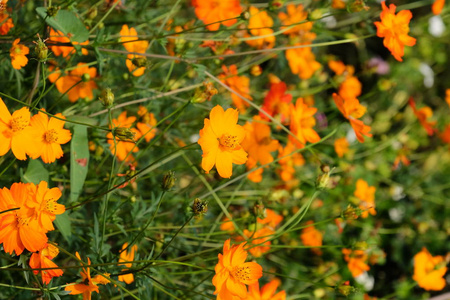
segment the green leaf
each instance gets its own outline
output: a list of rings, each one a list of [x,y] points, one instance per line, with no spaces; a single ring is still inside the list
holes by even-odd
[[[82,125],[75,125],[71,144],[71,155],[70,178],[70,202],[76,202],[82,190],[87,174],[89,162],[89,151],[88,144],[87,127]]]
[[[28,165],[26,172],[21,176],[21,178],[22,182],[27,183],[31,183],[38,184],[42,181],[44,181],[48,182],[49,180],[49,173],[45,168],[42,163],[38,160],[34,160],[30,159]]]
[[[44,19],[47,24],[57,30],[61,31],[64,35],[68,35],[70,32],[70,37],[71,41],[79,42],[81,43],[86,41],[89,37],[89,33],[85,26],[79,18],[73,12],[66,10],[59,10],[55,17],[47,17],[47,8],[43,7],[36,8],[36,12]]]
[[[56,215],[56,218],[54,222],[57,228],[60,232],[66,241],[70,243],[71,231],[71,222],[68,216],[68,212],[67,211],[62,214],[58,215]]]

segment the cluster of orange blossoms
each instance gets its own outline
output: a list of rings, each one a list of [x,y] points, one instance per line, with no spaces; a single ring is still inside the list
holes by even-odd
[[[25,249],[33,253],[29,263],[32,268],[54,268],[56,269],[42,270],[41,274],[43,283],[48,284],[53,276],[62,276],[62,270],[57,269],[57,266],[51,261],[58,253],[57,248],[47,243],[48,239],[46,233],[54,230],[53,222],[57,215],[62,214],[65,210],[65,206],[56,202],[63,195],[58,188],[53,188],[49,189],[47,182],[42,181],[37,185],[30,183],[13,183],[10,189],[5,187],[0,190],[0,226],[0,244],[3,244],[4,251],[10,254],[20,255]],[[36,275],[40,271],[35,271]]]
[[[50,163],[63,156],[61,145],[71,141],[71,135],[70,131],[63,128],[65,123],[64,118],[61,114],[57,114],[53,117],[48,117],[44,110],[31,117],[29,109],[25,107],[15,111],[11,114],[2,99],[0,97],[0,156],[4,155],[11,149],[15,157],[20,160],[25,160],[28,156],[34,159],[41,157],[45,163]],[[35,147],[29,147],[31,141]]]
[[[126,65],[130,73],[134,76],[138,77],[143,75],[146,68],[147,61],[145,57],[135,53],[139,53],[141,54],[145,53],[149,45],[148,41],[138,39],[137,31],[133,27],[129,28],[127,25],[123,25],[120,34],[120,41],[128,52],[133,52],[127,55]]]
[[[341,250],[344,256],[344,259],[347,263],[349,269],[353,277],[357,277],[362,274],[366,271],[370,270],[370,267],[367,265],[368,257],[367,253],[363,250],[358,249],[354,250],[345,248]]]
[[[84,45],[88,45],[89,41],[88,40],[82,43],[74,42],[76,41],[71,41],[69,37],[65,35],[61,31],[57,30],[56,31],[52,28],[50,28],[50,32],[48,40],[51,50],[55,56],[61,56],[67,59],[69,59],[71,55],[75,53],[76,49],[72,46],[66,45],[57,45],[59,44],[63,44]],[[81,47],[81,53],[86,56],[88,53],[87,49]]]
[[[318,247],[322,246],[323,242],[323,236],[322,232],[321,232],[315,228],[314,223],[312,220],[310,220],[306,222],[307,227],[304,228],[301,233],[300,238],[302,242],[305,246],[309,246],[314,248],[310,249],[316,254],[321,256],[322,252]]]
[[[134,158],[131,153],[135,153],[139,151],[139,149],[136,145],[136,141],[142,138],[149,142],[155,135],[157,130],[156,128],[157,122],[154,114],[149,112],[144,106],[140,106],[138,112],[139,118],[139,122],[135,123],[137,128],[132,127],[138,118],[134,116],[127,117],[127,112],[123,111],[117,119],[112,119],[112,132],[107,133],[107,138],[110,145],[111,152],[121,161],[133,162]]]
[[[338,93],[333,93],[333,98],[336,105],[344,117],[349,120],[350,124],[352,127],[359,142],[364,142],[364,136],[372,137],[372,134],[370,133],[371,127],[364,124],[362,120],[360,120],[366,112],[367,108],[360,104],[357,97],[361,95],[362,86],[359,80],[353,75],[355,69],[351,66],[345,66],[341,61],[330,61],[328,64],[331,70],[335,72],[337,79],[341,81],[338,91]]]
[[[64,94],[67,93],[68,97],[71,102],[75,102],[81,98],[87,100],[91,100],[94,98],[93,94],[93,90],[99,88],[94,80],[97,75],[97,69],[94,67],[90,67],[85,63],[79,62],[76,67],[68,72],[64,72],[62,76],[60,70],[56,70],[48,76],[50,82],[55,83],[56,87],[60,93]]]

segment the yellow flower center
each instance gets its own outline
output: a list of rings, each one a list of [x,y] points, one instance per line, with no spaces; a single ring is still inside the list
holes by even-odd
[[[21,52],[21,48],[17,47],[15,47],[14,52],[17,54],[21,54],[22,50]]]
[[[245,281],[249,281],[251,278],[251,271],[249,267],[245,266],[236,266],[231,270],[231,274],[235,280],[237,280],[241,282]]]
[[[58,135],[56,131],[57,130],[51,129],[45,133],[45,141],[48,143],[54,143],[58,141]]]
[[[26,128],[29,124],[29,120],[27,120],[22,116],[17,116],[19,117],[12,118],[10,125],[13,132],[17,132],[22,130]]]
[[[57,204],[55,199],[51,198],[50,199],[44,200],[43,204],[44,206],[44,211],[54,214],[57,210]]]
[[[238,148],[239,144],[238,137],[233,135],[225,134],[219,139],[219,144],[227,150],[234,150],[237,146]]]

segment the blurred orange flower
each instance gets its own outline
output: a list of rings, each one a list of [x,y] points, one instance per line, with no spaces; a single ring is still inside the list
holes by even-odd
[[[230,178],[232,174],[232,164],[244,164],[247,160],[247,154],[241,146],[242,141],[245,137],[245,131],[243,127],[237,124],[239,111],[230,108],[224,111],[222,107],[218,105],[211,110],[209,119],[204,118],[204,127],[200,131],[200,138],[197,143],[201,146],[203,152],[202,159],[202,168],[207,174],[215,166],[220,176],[224,178]]]
[[[285,291],[281,291],[277,293],[276,292],[277,289],[281,283],[280,279],[275,278],[265,285],[260,290],[259,286],[259,282],[257,282],[251,285],[249,285],[249,291],[248,296],[244,299],[251,300],[285,300],[286,298],[286,293]]]
[[[4,12],[0,12],[0,35],[7,35],[11,28],[15,27],[14,26],[12,19],[11,17],[10,19],[8,14]]]
[[[435,0],[432,5],[432,10],[433,14],[438,15],[441,13],[445,4],[445,0]]]
[[[334,145],[335,152],[337,153],[338,157],[342,157],[348,152],[349,148],[349,143],[345,137],[343,137],[335,140]]]
[[[305,45],[305,47],[299,48],[295,48],[286,50],[285,55],[292,73],[298,75],[302,79],[308,79],[312,77],[316,71],[321,68],[321,64],[315,60],[315,56],[312,51],[312,48]],[[302,45],[300,44],[296,44],[295,46]]]
[[[449,106],[450,108],[450,89],[446,89],[446,97],[445,99],[447,103]]]
[[[34,215],[34,210],[26,205],[33,201],[31,197],[32,189],[31,184],[17,183],[13,183],[10,189],[4,188],[0,190],[0,209],[3,213],[0,216],[0,244],[3,244],[4,251],[11,254],[14,252],[19,255],[26,249],[31,252],[41,251],[47,245],[47,237]],[[3,211],[10,210],[6,212]]]
[[[69,37],[64,35],[65,34],[60,31],[56,31],[52,28],[50,28],[50,32],[49,36],[48,41],[50,44],[56,44],[50,47],[51,51],[53,52],[55,56],[61,56],[61,55],[66,58],[67,57],[75,52],[75,50],[73,46],[61,46],[55,45],[57,44],[71,44],[88,45],[90,41],[86,41],[82,43],[72,42],[71,41]],[[87,55],[88,54],[88,50],[82,47],[81,51],[83,55]]]
[[[277,214],[274,210],[267,208],[265,210],[266,217],[264,219],[258,218],[257,219],[257,223],[260,224],[266,225],[271,228],[274,229],[275,229],[278,224],[283,220],[283,216]]]
[[[255,170],[247,175],[247,178],[251,181],[257,183],[262,181],[262,175],[264,170],[263,168],[259,168]],[[246,169],[249,170],[250,170],[256,167],[257,166],[257,162],[255,158],[249,156],[247,161],[246,164]]]
[[[221,222],[220,229],[223,231],[229,231],[231,232],[235,230],[233,222],[228,218],[226,217],[222,219],[222,224]]]
[[[152,139],[153,139],[157,131],[156,125],[157,123],[156,118],[155,118],[153,113],[149,113],[147,109],[143,106],[139,106],[138,114],[140,117],[142,122],[138,122],[136,126],[139,131],[146,141],[147,142],[148,142]]]
[[[306,222],[307,227],[303,228],[301,233],[300,238],[305,246],[317,247],[322,246],[323,236],[324,235],[311,224],[315,223],[311,220],[310,220]],[[318,248],[311,248],[312,251],[318,255],[322,255],[322,251]],[[312,225],[310,226],[307,225]]]
[[[110,149],[113,154],[121,161],[125,161],[129,162],[134,160],[134,157],[130,154],[129,156],[130,151],[134,153],[139,151],[139,148],[136,146],[134,141],[140,138],[141,136],[140,132],[136,128],[131,128],[132,124],[136,121],[136,117],[133,116],[127,117],[127,112],[123,111],[116,120],[112,118],[113,128],[122,128],[129,129],[130,133],[135,135],[134,136],[133,140],[118,137],[117,135],[115,138],[115,143],[114,143],[112,131],[107,134],[108,143],[110,144]]]
[[[99,293],[99,289],[98,284],[105,284],[109,283],[109,280],[98,274],[93,278],[91,277],[90,272],[90,265],[91,263],[89,257],[87,257],[88,263],[87,262],[88,268],[82,268],[82,271],[80,273],[82,279],[81,283],[69,285],[65,287],[65,291],[69,291],[71,295],[83,294],[83,300],[90,300],[92,292],[96,292]],[[79,261],[81,258],[78,252],[75,253],[75,254]],[[109,274],[103,274],[107,277],[109,277]]]
[[[371,215],[376,215],[375,204],[375,194],[376,188],[373,186],[369,186],[367,182],[366,181],[362,179],[358,179],[356,183],[356,189],[354,193],[354,196],[358,198],[361,202],[359,206],[359,208],[363,210],[362,214],[361,215],[362,218],[367,218],[370,212]]]
[[[38,133],[39,138],[34,146],[36,151],[32,157],[34,159],[41,157],[44,163],[51,163],[63,156],[63,152],[60,144],[67,144],[71,139],[71,132],[63,128],[65,123],[66,122],[57,118],[65,119],[63,115],[59,113],[54,116],[58,118],[51,117],[50,119],[44,112],[40,112],[31,118],[30,123],[33,128],[35,128]]]
[[[268,15],[266,11],[260,11],[258,8],[251,6],[249,10],[250,16],[248,27],[251,34],[255,37],[262,36],[261,38],[255,39],[250,39],[246,40],[246,43],[251,46],[260,49],[266,48],[267,49],[273,48],[276,39],[273,33],[273,29],[271,29],[273,25],[273,19]],[[250,35],[246,34],[246,37],[250,37]]]
[[[344,259],[347,263],[347,265],[353,277],[357,277],[362,274],[366,271],[370,270],[370,268],[367,264],[368,256],[363,250],[353,250],[345,248],[341,250],[344,255]]]
[[[214,293],[217,297],[217,300],[242,299],[247,297],[247,290],[246,285],[250,285],[256,283],[261,276],[262,278],[262,267],[255,262],[245,262],[248,254],[244,249],[245,242],[238,245],[234,245],[230,247],[230,239],[224,242],[223,254],[218,254],[219,261],[215,267],[215,275],[212,280],[212,282],[216,289]]]
[[[195,12],[196,16],[206,24],[206,28],[211,31],[217,31],[221,24],[225,26],[231,26],[237,22],[237,18],[241,14],[242,10],[239,0],[229,0],[225,1],[221,0],[192,0],[191,3],[195,8]]]
[[[361,83],[357,78],[358,77],[352,76],[351,75],[346,77],[344,81],[340,84],[338,92],[340,96],[344,98],[345,99],[356,98],[361,95],[362,88],[362,84]]]
[[[58,268],[58,266],[51,260],[58,255],[59,249],[55,246],[50,244],[46,244],[48,245],[37,253],[33,253],[30,258],[29,264],[30,268],[34,269],[45,268],[51,268],[53,269],[41,270],[32,270],[35,275],[41,273],[42,281],[45,284],[49,284],[53,277],[58,277],[63,275],[63,270]]]
[[[252,100],[249,87],[250,83],[250,79],[246,76],[238,76],[237,68],[236,65],[232,65],[227,68],[224,64],[222,67],[224,73],[218,76],[221,81],[233,90],[248,100]],[[234,105],[243,113],[245,113],[246,108],[250,105],[234,93],[231,93],[231,97]]]
[[[281,178],[284,182],[289,182],[295,178],[295,170],[294,166],[299,166],[304,165],[305,161],[303,157],[300,153],[293,153],[296,148],[292,142],[288,142],[285,147],[280,146],[278,150],[278,158],[284,157],[277,162],[280,164],[280,169],[278,169],[279,174]]]
[[[431,118],[433,116],[433,112],[430,107],[426,106],[419,109],[416,108],[416,105],[412,96],[409,100],[409,104],[411,107],[414,113],[423,127],[426,131],[429,136],[433,135],[435,130],[434,126],[435,126],[437,122],[435,121],[428,121],[427,119]]]
[[[304,102],[303,98],[298,98],[296,102],[295,107],[291,102],[290,107],[291,112],[290,123],[290,129],[293,134],[297,136],[297,139],[295,139],[291,136],[289,136],[289,140],[297,147],[302,148],[306,145],[307,142],[315,143],[320,141],[320,137],[317,133],[312,127],[314,127],[316,123],[316,119],[312,116],[317,112],[317,108],[312,107],[308,107]]]
[[[270,250],[271,243],[270,239],[275,233],[273,230],[267,227],[262,227],[264,228],[259,229],[254,232],[246,229],[243,231],[244,235],[251,239],[251,244],[247,244],[246,249],[255,257],[261,257],[265,253]]]
[[[127,267],[127,268],[131,268],[132,267],[132,263],[127,263],[125,262],[130,262],[134,260],[135,252],[136,252],[138,247],[136,244],[127,250],[123,251],[128,247],[128,242],[124,243],[122,247],[122,251],[120,254],[119,261],[119,265],[123,265]],[[133,273],[123,275],[119,275],[118,280],[127,283],[125,284],[129,284],[134,281],[134,277]],[[121,271],[126,271],[129,269],[124,269]]]
[[[281,82],[273,83],[271,84],[270,89],[265,98],[261,109],[271,116],[275,118],[279,118],[282,124],[288,124],[290,115],[289,104],[292,100],[292,95],[286,93],[287,89],[286,83],[279,81]],[[267,116],[260,111],[259,116],[265,120],[270,120]]]
[[[131,52],[140,53],[145,53],[149,45],[149,42],[144,40],[139,41],[137,32],[134,27],[129,28],[128,25],[123,25],[120,34],[120,41],[127,51]],[[130,73],[134,76],[138,77],[143,75],[146,67],[144,66],[137,66],[137,61],[142,60],[144,65],[146,64],[146,58],[143,56],[134,54],[127,55],[126,65]]]
[[[30,113],[28,108],[24,107],[18,110],[14,111],[12,116],[2,99],[0,97],[0,156],[4,155],[11,149],[15,157],[20,160],[26,160],[26,155],[34,154],[34,147],[30,147],[30,143],[34,143],[37,138],[36,130],[30,126]]]
[[[414,256],[414,273],[413,278],[418,284],[421,287],[428,291],[430,290],[439,291],[443,289],[446,284],[446,280],[443,278],[447,271],[446,263],[443,256],[432,256],[424,246],[421,251]]]
[[[271,138],[271,130],[269,126],[263,122],[261,116],[254,116],[252,122],[247,122],[243,127],[246,131],[245,137],[241,144],[244,149],[248,154],[248,156],[252,158],[257,162],[263,165],[271,163],[273,160],[271,153],[272,152],[278,149],[280,143],[276,140]]]
[[[402,10],[396,15],[395,13],[396,9],[396,5],[390,4],[389,8],[386,6],[385,1],[381,2],[382,7],[382,11],[380,15],[381,22],[373,22],[377,28],[377,37],[384,38],[383,43],[386,48],[388,48],[396,60],[401,61],[404,54],[404,46],[413,46],[416,42],[415,38],[408,36],[409,30],[409,23],[412,17],[412,14],[410,10]]]
[[[344,74],[344,73],[347,69],[346,65],[341,61],[331,60],[328,62],[328,66],[337,76]]]
[[[93,93],[93,89],[99,88],[93,79],[97,76],[97,69],[94,67],[90,67],[85,63],[78,63],[76,68],[70,71],[68,75],[65,75],[58,78],[58,73],[56,72],[50,75],[48,79],[52,82],[55,82],[56,87],[60,93],[67,93],[70,101],[73,102],[77,101],[80,98],[85,98],[91,100],[94,98]]]
[[[346,3],[342,0],[332,0],[332,5],[331,3],[332,8],[337,9],[342,9],[346,8]]]
[[[443,132],[442,132],[440,136],[443,142],[449,144],[450,144],[450,124],[448,124],[445,128]]]
[[[304,9],[303,5],[299,4],[297,7],[292,4],[286,5],[287,13],[281,12],[277,15],[284,26],[280,28],[283,29],[294,24],[298,24],[287,30],[282,32],[284,34],[303,34],[310,31],[313,26],[313,22],[307,20],[308,14]]]
[[[29,54],[29,49],[27,46],[19,44],[20,40],[20,38],[14,41],[11,48],[10,49],[10,53],[11,61],[13,68],[19,70],[23,67],[27,65],[28,61],[28,59],[25,55]]]

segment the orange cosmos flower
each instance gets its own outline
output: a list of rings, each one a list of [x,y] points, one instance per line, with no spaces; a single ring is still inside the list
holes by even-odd
[[[338,76],[344,74],[344,73],[347,69],[346,65],[341,61],[330,60],[328,63],[328,67]]]
[[[361,202],[359,206],[359,208],[363,210],[362,215],[361,213],[362,218],[367,218],[369,213],[372,215],[376,215],[375,204],[375,194],[376,188],[373,186],[369,186],[367,182],[362,179],[358,179],[356,183],[356,189],[354,193],[354,196],[358,198]]]
[[[63,115],[59,113],[55,115],[56,118],[49,118],[44,112],[40,112],[33,116],[30,121],[31,126],[35,128],[38,133],[39,138],[34,147],[36,148],[36,153],[31,157],[34,159],[41,157],[44,163],[51,163],[63,156],[63,152],[60,144],[67,144],[71,139],[71,132],[63,128],[65,123],[66,122],[57,118],[65,119]]]
[[[225,1],[221,0],[192,0],[191,3],[195,8],[195,12],[196,16],[206,24],[207,24],[206,28],[211,31],[217,31],[221,24],[225,26],[231,26],[237,22],[237,17],[241,14],[242,10],[239,0],[229,0]]]
[[[67,93],[70,101],[73,102],[77,101],[80,98],[85,98],[89,100],[93,100],[93,89],[99,88],[93,79],[97,76],[97,69],[94,67],[88,67],[86,63],[78,63],[76,68],[70,71],[69,70],[69,74],[58,78],[55,74],[59,73],[53,73],[52,76],[49,76],[49,80],[53,83],[56,79],[55,85],[60,93]]]
[[[445,4],[445,0],[435,0],[432,5],[432,10],[433,14],[438,15],[441,13]]]
[[[296,148],[293,143],[290,142],[289,141],[285,147],[280,146],[278,150],[278,158],[284,157],[277,162],[280,164],[279,175],[283,181],[288,182],[294,179],[295,171],[294,166],[299,166],[304,165],[305,161],[303,157],[300,153],[293,153]]]
[[[334,145],[335,152],[337,153],[338,157],[342,157],[348,152],[349,148],[349,143],[345,137],[343,137],[335,140]]]
[[[446,89],[446,97],[445,99],[447,103],[449,106],[450,108],[450,89]]]
[[[418,284],[421,287],[428,291],[430,290],[439,291],[445,287],[446,283],[445,279],[443,278],[447,271],[446,263],[443,256],[432,256],[424,246],[421,251],[414,256],[414,273],[413,278]]]
[[[250,231],[246,229],[243,231],[244,235],[251,239],[251,244],[247,244],[246,249],[255,257],[261,257],[265,253],[270,250],[271,243],[270,239],[275,233],[275,231],[267,227],[260,228],[256,232]]]
[[[69,285],[65,287],[65,291],[69,291],[71,295],[83,294],[83,300],[90,300],[92,292],[96,292],[99,293],[99,289],[98,284],[105,284],[109,283],[109,280],[100,275],[97,275],[93,278],[91,278],[89,265],[91,264],[90,259],[87,257],[88,263],[87,262],[88,268],[82,268],[80,274],[82,278],[82,282],[81,283]],[[81,257],[77,251],[75,254],[77,258],[81,261]],[[109,274],[103,274],[107,277],[109,277]]]
[[[36,186],[32,185],[33,195],[33,202],[29,202],[25,205],[28,207],[34,209],[34,216],[37,220],[40,227],[45,232],[54,230],[54,227],[52,223],[55,220],[56,216],[65,212],[65,206],[55,202],[60,198],[62,194],[60,189],[56,187],[49,189],[48,186],[48,182],[42,181]]]
[[[17,209],[4,213],[0,214],[0,244],[3,244],[4,251],[11,254],[14,252],[19,255],[26,249],[31,252],[39,251],[44,248],[47,242],[47,237],[34,215],[34,210],[26,206],[33,201],[32,196],[32,189],[31,184],[18,183],[14,183],[10,190],[5,187],[0,190],[0,211],[5,211],[11,209]]]
[[[129,28],[127,25],[123,25],[120,33],[121,39],[120,37],[120,42],[122,42],[127,51],[131,52],[140,53],[145,53],[148,47],[149,43],[148,41],[139,41],[138,38],[137,32],[134,27]],[[145,70],[145,66],[137,67],[133,61],[134,59],[146,61],[145,57],[140,55],[132,54],[128,54],[126,62],[127,67],[132,74],[132,75],[137,77],[142,76]]]
[[[307,20],[308,15],[304,8],[300,3],[297,7],[292,4],[286,5],[287,13],[281,12],[277,15],[284,26],[280,27],[283,29],[289,26],[294,24],[298,24],[287,30],[282,33],[285,34],[303,34],[310,31],[313,26],[313,22]]]
[[[444,143],[450,144],[450,124],[448,124],[445,128],[445,130],[441,133],[440,137]]]
[[[11,63],[12,63],[13,68],[19,70],[23,67],[28,63],[28,59],[25,55],[29,54],[29,49],[27,46],[19,44],[20,40],[20,38],[14,41],[10,50]]]
[[[351,119],[350,118],[350,123],[355,133],[357,140],[362,143],[365,141],[364,136],[370,137],[374,136],[369,132],[371,131],[371,127],[367,125],[364,124],[361,120]]]
[[[263,168],[259,168],[252,172],[247,175],[247,178],[253,182],[257,183],[262,181]],[[257,166],[257,162],[253,157],[249,157],[246,163],[246,169],[249,170],[250,170],[256,167]]]
[[[283,216],[280,215],[275,212],[274,210],[268,208],[264,210],[266,215],[265,219],[257,218],[257,223],[260,224],[266,225],[271,228],[273,229],[283,220]]]
[[[5,12],[0,12],[0,35],[7,35],[11,28],[15,27],[14,26],[12,19],[13,18],[9,18],[9,15]]]
[[[272,83],[269,91],[265,98],[261,109],[273,117],[279,116],[281,123],[286,124],[289,122],[289,114],[290,116],[289,104],[292,100],[292,95],[286,93],[287,89],[286,83],[280,81],[276,83]],[[259,116],[265,120],[269,120],[267,116],[261,112],[260,112]]]
[[[34,144],[37,136],[36,130],[30,126],[30,113],[28,108],[24,107],[16,111],[11,115],[3,100],[0,97],[0,156],[4,155],[11,149],[16,158],[20,160],[26,160],[26,155],[34,154],[34,147],[30,147],[30,143]]]
[[[280,143],[276,140],[271,138],[271,131],[270,127],[266,124],[262,122],[262,118],[259,116],[254,116],[251,123],[248,122],[243,126],[246,131],[245,139],[243,140],[241,145],[251,158],[263,165],[270,163],[274,160],[270,153],[278,149]]]
[[[155,118],[153,113],[149,113],[147,109],[143,106],[139,106],[138,114],[141,118],[142,122],[138,122],[136,126],[137,128],[140,132],[142,136],[144,136],[145,139],[148,143],[154,137],[157,131],[156,126],[157,122]]]
[[[260,11],[255,7],[251,6],[249,10],[250,16],[248,28],[251,34],[256,37],[259,36],[263,36],[262,38],[256,39],[252,39],[246,40],[246,43],[253,47],[260,49],[266,48],[267,49],[273,48],[276,39],[271,28],[273,25],[273,19],[268,15],[266,11]],[[245,37],[249,37],[248,33]]]
[[[242,96],[248,100],[252,100],[250,93],[249,85],[251,80],[246,76],[238,76],[237,68],[236,65],[232,65],[228,68],[223,65],[222,67],[224,74],[219,75],[218,78],[225,84]],[[241,99],[241,98],[233,93],[231,93],[231,97],[234,105],[243,113],[245,113],[246,108],[250,105]]]
[[[250,285],[256,283],[261,276],[262,278],[262,267],[255,262],[245,262],[248,254],[244,249],[245,242],[238,245],[234,245],[230,247],[230,239],[224,242],[223,254],[218,254],[219,261],[215,267],[215,275],[212,280],[212,282],[216,289],[214,293],[217,297],[217,300],[242,299],[247,297],[247,290],[246,285]]]
[[[395,14],[396,8],[395,4],[390,4],[389,9],[386,5],[384,0],[382,3],[382,11],[380,15],[381,22],[373,22],[377,28],[377,36],[383,38],[384,38],[383,43],[386,48],[388,48],[396,60],[401,61],[404,54],[404,46],[413,46],[416,42],[415,38],[408,36],[409,30],[409,23],[412,17],[412,14],[410,10],[402,10],[397,15]]]
[[[353,277],[357,277],[362,274],[366,271],[370,270],[370,268],[367,264],[368,256],[363,250],[353,250],[345,248],[341,250],[344,255],[344,259],[347,263],[349,269]]]
[[[222,224],[221,222],[220,229],[223,231],[228,231],[233,232],[235,230],[233,222],[228,218],[226,217],[222,219]]]
[[[286,50],[285,55],[292,73],[298,75],[302,79],[308,79],[312,77],[316,71],[321,68],[321,64],[315,60],[315,56],[312,51],[312,47],[304,47],[302,48],[298,48],[290,49]],[[300,43],[295,45],[301,45]]]
[[[202,168],[207,174],[215,164],[216,168],[220,176],[224,178],[230,178],[232,174],[232,164],[244,164],[247,160],[247,152],[240,146],[245,136],[245,131],[243,127],[237,124],[238,118],[238,111],[230,108],[224,111],[222,107],[218,105],[210,111],[210,118],[204,120],[204,127],[200,131],[200,138],[197,143],[201,146],[203,152],[202,159]]]
[[[53,52],[55,56],[59,56],[68,57],[75,52],[75,48],[72,46],[60,46],[56,45],[57,44],[64,44],[71,43],[75,45],[77,44],[84,45],[88,45],[90,41],[86,41],[82,43],[72,42],[69,37],[64,35],[65,34],[58,30],[56,31],[52,28],[50,28],[50,34],[48,40],[50,44],[55,44],[55,45],[50,47],[51,51]],[[83,55],[87,55],[88,54],[88,50],[84,48],[81,49]]]
[[[362,85],[360,81],[354,76],[347,76],[345,80],[340,84],[338,94],[345,99],[356,98],[361,95],[362,87]]]
[[[119,136],[115,136],[116,142],[114,143],[112,131],[107,134],[108,143],[110,144],[110,149],[113,154],[120,160],[129,162],[134,160],[133,156],[128,154],[131,152],[135,153],[135,152],[139,151],[139,148],[135,146],[134,140],[138,140],[141,136],[140,132],[136,128],[131,128],[132,124],[136,121],[136,117],[132,116],[127,118],[127,112],[123,111],[117,119],[112,120],[114,130],[120,127],[120,128],[129,129],[129,133],[134,134],[134,139],[130,140],[125,138],[120,138]]]
[[[322,246],[323,236],[324,235],[311,224],[315,223],[311,220],[310,220],[306,222],[306,225],[312,225],[303,229],[300,238],[305,246],[317,247]],[[319,248],[312,248],[311,250],[315,253],[321,256],[322,252]]]
[[[275,278],[265,285],[263,286],[261,290],[260,290],[259,286],[259,282],[257,282],[251,285],[249,285],[249,291],[248,295],[246,299],[249,300],[285,300],[286,298],[286,293],[285,291],[281,291],[277,293],[276,292],[277,289],[281,283],[280,279]]]
[[[59,249],[55,246],[50,244],[46,244],[48,245],[38,253],[32,253],[29,263],[30,268],[34,269],[45,268],[52,268],[54,269],[40,270],[32,270],[35,275],[41,273],[42,281],[45,284],[49,284],[53,277],[58,277],[63,275],[63,270],[57,268],[59,267],[51,260],[59,254]]]
[[[308,107],[304,102],[303,98],[298,98],[295,105],[290,104],[291,115],[290,122],[290,129],[294,135],[296,135],[298,139],[295,139],[291,136],[289,136],[289,140],[296,146],[300,148],[304,147],[307,142],[315,143],[320,141],[320,137],[315,130],[311,128],[315,126],[316,121],[313,115],[317,112],[317,108],[312,107]]]
[[[135,252],[136,252],[138,247],[135,243],[132,247],[128,250],[123,251],[128,247],[128,243],[124,243],[122,247],[122,251],[120,254],[119,261],[119,265],[123,265],[129,268],[132,266],[132,263],[126,263],[134,260]],[[134,279],[134,275],[131,273],[123,275],[119,275],[118,280],[124,282],[127,284],[133,283]],[[121,271],[125,271],[129,269],[124,269]]]
[[[435,130],[434,127],[435,126],[437,122],[435,121],[428,121],[427,119],[431,118],[433,116],[433,112],[430,107],[426,106],[419,109],[416,108],[416,105],[412,96],[409,100],[409,104],[413,110],[414,113],[425,130],[426,130],[428,135],[431,136],[433,135]]]

